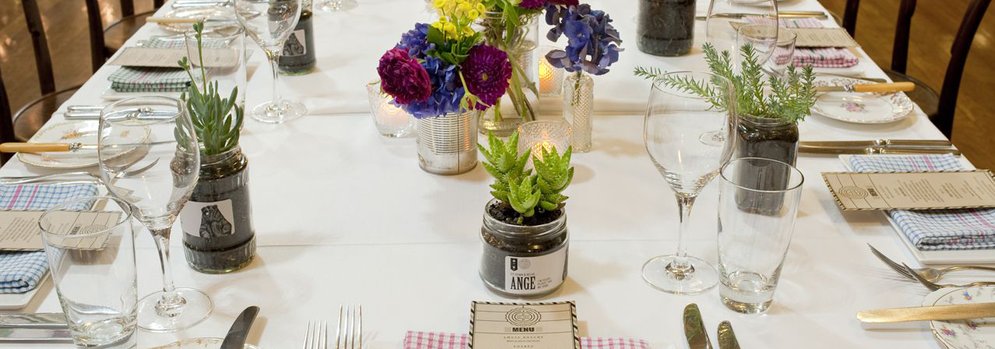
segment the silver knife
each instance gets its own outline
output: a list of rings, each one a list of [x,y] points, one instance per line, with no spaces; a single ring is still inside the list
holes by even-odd
[[[802,141],[798,143],[803,146],[813,146],[852,147],[857,147],[880,146],[891,145],[933,147],[949,147],[953,144],[948,140],[929,140],[907,139],[878,139],[874,140],[835,141]]]
[[[10,314],[0,314],[0,330],[12,328],[57,329],[64,329],[69,328],[63,313],[12,313]]]
[[[821,11],[779,11],[777,15],[780,18],[807,18],[828,19],[827,15]],[[713,14],[713,17],[729,18],[738,19],[750,16],[766,16],[761,14],[747,13],[719,13],[717,14]],[[708,16],[696,16],[694,20],[706,20]]]
[[[861,311],[857,313],[857,317],[861,322],[868,323],[882,323],[938,320],[962,320],[977,319],[995,317],[995,303],[991,302],[986,303],[968,304],[946,305],[900,308],[889,308]]]
[[[48,342],[69,343],[73,342],[69,328],[55,329],[33,328],[0,328],[0,342]]]
[[[686,306],[683,314],[684,332],[690,349],[712,349],[712,345],[710,341],[702,320],[699,308],[694,302]]]
[[[720,349],[739,349],[740,347],[736,338],[735,334],[729,321],[723,321],[719,324],[717,337],[718,339],[718,344]]]
[[[256,306],[250,306],[243,310],[232,325],[222,343],[220,349],[241,349],[243,348],[250,328],[260,309]]]
[[[951,154],[956,156],[960,156],[961,152],[954,148],[939,148],[917,147],[874,146],[868,147],[825,147],[800,145],[798,151],[803,153],[826,154]]]

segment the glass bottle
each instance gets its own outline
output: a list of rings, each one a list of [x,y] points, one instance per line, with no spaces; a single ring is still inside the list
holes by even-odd
[[[189,266],[195,270],[206,273],[226,273],[240,269],[249,264],[254,256],[255,248],[255,236],[251,218],[251,203],[248,190],[248,175],[247,161],[238,146],[226,152],[202,157],[199,179],[189,200],[180,213],[181,226],[184,233],[183,237],[184,253]]]
[[[592,144],[592,120],[594,108],[594,99],[593,95],[594,81],[590,75],[581,71],[567,74],[564,79],[562,96],[563,100],[563,116],[571,125],[571,144],[574,152],[587,152],[591,150]]]
[[[638,39],[638,47],[640,51],[657,56],[680,56],[688,53],[693,45],[695,17],[695,0],[640,0],[637,31]]]
[[[302,4],[300,17],[297,25],[285,43],[282,54],[279,58],[278,67],[284,73],[292,75],[305,74],[311,71],[314,67],[316,63],[316,58],[314,50],[315,44],[314,44],[312,4],[312,0],[304,0]]]

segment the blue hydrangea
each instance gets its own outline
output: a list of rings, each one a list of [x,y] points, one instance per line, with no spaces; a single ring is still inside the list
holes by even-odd
[[[465,93],[464,89],[458,77],[457,66],[451,65],[436,57],[428,56],[422,61],[422,65],[426,70],[432,82],[433,93],[426,101],[417,101],[400,107],[417,118],[423,118],[432,117],[459,112],[460,108],[460,102]]]
[[[555,67],[564,69],[570,72],[584,71],[594,75],[601,75],[609,72],[608,66],[618,61],[621,41],[619,33],[611,24],[610,16],[603,11],[591,9],[589,4],[581,4],[577,6],[564,6],[549,4],[546,9],[546,20],[547,24],[554,26],[547,34],[548,39],[555,42],[562,36],[566,36],[568,40],[566,50],[552,50],[546,56],[547,60]]]
[[[401,40],[395,47],[405,49],[408,51],[409,55],[418,59],[423,59],[426,51],[427,51],[435,46],[427,41],[427,37],[429,29],[429,25],[425,23],[416,23],[415,28],[402,34]]]

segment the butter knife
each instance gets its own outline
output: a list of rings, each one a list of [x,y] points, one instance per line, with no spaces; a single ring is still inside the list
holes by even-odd
[[[778,18],[807,18],[828,19],[827,15],[821,11],[778,11]],[[760,16],[760,14],[748,13],[719,13],[712,16],[717,17],[738,19],[750,16]],[[706,20],[708,16],[696,16],[694,20]]]
[[[954,148],[939,148],[917,147],[874,146],[861,148],[862,147],[824,147],[800,145],[798,151],[803,153],[824,154],[951,154],[956,156],[960,156],[961,152]]]
[[[860,84],[856,84],[837,86],[816,86],[815,88],[816,92],[846,92],[869,93],[882,93],[905,92],[913,91],[916,87],[914,83],[908,82],[895,82],[891,83],[882,83]]]
[[[58,329],[64,329],[69,328],[63,313],[12,313],[10,314],[0,314],[0,330],[13,328]]]
[[[259,307],[255,306],[249,306],[241,312],[229,330],[222,343],[220,349],[242,349],[245,344],[246,338],[253,322],[259,311]]]
[[[719,324],[717,337],[718,339],[718,344],[720,349],[739,349],[740,347],[736,338],[735,334],[729,321],[723,321]]]
[[[713,348],[708,336],[707,332],[704,327],[699,308],[694,302],[686,306],[684,310],[683,316],[684,332],[690,349],[711,349]]]
[[[986,303],[968,304],[946,305],[900,308],[889,308],[861,311],[857,313],[857,317],[861,322],[868,323],[882,323],[938,320],[965,320],[995,317],[995,303],[991,302]]]
[[[20,343],[31,342],[46,342],[69,343],[73,342],[69,328],[56,329],[28,328],[4,328],[0,330],[0,342],[16,342]]]
[[[843,147],[865,147],[872,146],[895,145],[917,146],[930,147],[949,147],[953,144],[948,140],[930,140],[908,139],[877,139],[875,140],[834,141],[802,141],[798,143],[803,146],[820,146]]]

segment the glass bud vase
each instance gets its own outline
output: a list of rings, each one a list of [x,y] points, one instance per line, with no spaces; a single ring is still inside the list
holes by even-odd
[[[563,116],[571,126],[571,139],[570,143],[574,152],[587,152],[591,150],[592,144],[592,120],[594,108],[593,92],[594,86],[594,80],[588,73],[580,72],[570,73],[564,78],[563,87]]]
[[[248,188],[249,173],[246,159],[238,146],[228,151],[216,155],[202,156],[199,179],[189,200],[180,213],[181,226],[184,233],[183,237],[184,253],[189,266],[195,270],[205,273],[227,273],[241,269],[250,263],[255,254],[255,236],[251,218],[251,204]]]
[[[477,165],[477,122],[480,112],[476,111],[466,111],[461,113],[452,113],[435,117],[422,118],[417,120],[417,148],[420,167],[427,172],[444,175],[453,175],[468,172]]]
[[[509,33],[503,21],[504,12],[486,12],[478,24],[486,44],[499,48],[507,53],[512,64],[513,73],[507,92],[496,105],[488,109],[479,119],[479,130],[483,135],[492,132],[498,136],[505,137],[514,132],[521,123],[534,120],[539,111],[537,109],[539,105],[538,88],[536,82],[539,78],[538,67],[538,16],[525,17],[519,27]]]

